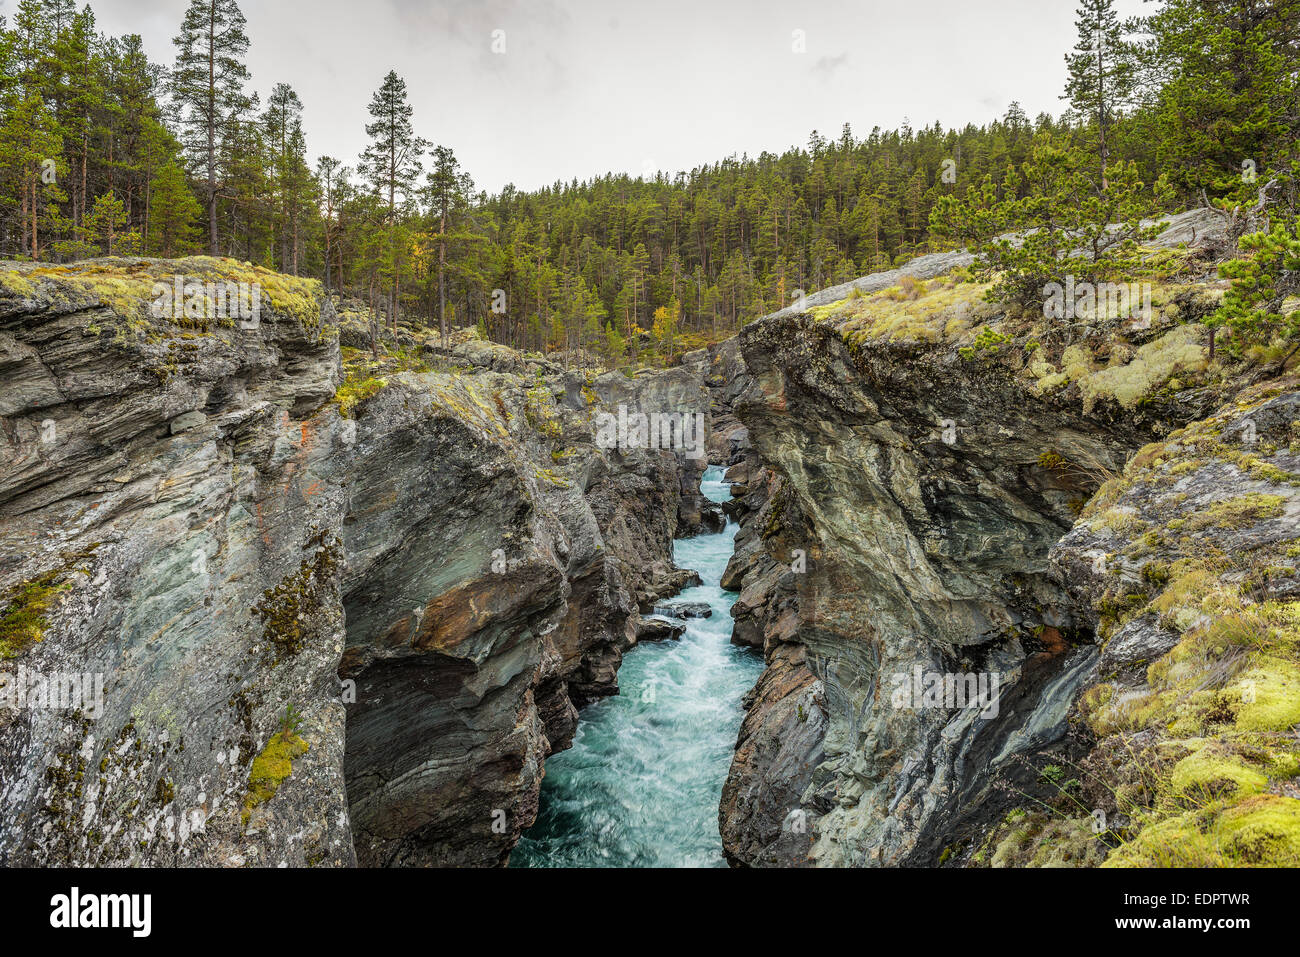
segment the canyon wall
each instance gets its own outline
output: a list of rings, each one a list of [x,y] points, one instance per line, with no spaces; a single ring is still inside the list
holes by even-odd
[[[1191,239],[1212,239],[1213,218],[1201,211],[1176,218],[1161,244],[1186,258],[1187,280],[1158,287],[1154,322],[1105,315],[1052,327],[989,302],[955,256],[922,257],[916,267],[860,281],[840,293],[751,323],[739,336],[747,382],[733,403],[752,447],[732,469],[743,525],[728,581],[740,592],[735,640],[763,648],[769,664],[751,698],[719,814],[726,852],[732,864],[754,866],[1086,864],[1156,860],[1163,846],[1151,837],[1197,809],[1183,780],[1188,774],[1223,804],[1212,808],[1225,829],[1259,829],[1261,846],[1242,850],[1237,862],[1286,861],[1300,852],[1291,769],[1295,748],[1280,741],[1299,717],[1278,703],[1296,691],[1294,631],[1281,604],[1258,614],[1259,647],[1244,650],[1245,639],[1205,647],[1216,615],[1187,582],[1215,583],[1221,603],[1262,604],[1295,578],[1285,544],[1297,535],[1291,380],[1257,385],[1266,368],[1224,375],[1209,368],[1196,320],[1220,294]],[[997,680],[994,708],[968,707],[908,692],[927,676]],[[1219,437],[1233,431],[1212,422],[1259,406],[1253,449]],[[1197,454],[1171,437],[1187,426],[1204,438]],[[1242,681],[1257,702],[1268,686],[1273,710],[1243,705]],[[1230,584],[1270,568],[1267,590]],[[1234,503],[1224,522],[1214,517],[1215,501]],[[1252,720],[1259,740],[1232,740]]]
[[[602,410],[708,413],[704,384],[688,369],[628,377],[566,370],[486,343],[467,343],[413,370],[372,376],[344,369],[332,312],[316,285],[225,260],[105,260],[68,267],[0,266],[0,609],[0,695],[17,706],[0,708],[0,864],[171,865],[501,864],[534,815],[545,757],[571,742],[579,704],[617,691],[617,665],[642,628],[641,612],[692,579],[671,561],[671,541],[702,519],[696,491],[704,462],[678,452],[598,447],[595,427]],[[152,285],[176,273],[203,279],[258,282],[265,293],[260,323],[154,318],[149,309]],[[82,674],[97,694],[48,700],[44,689]]]

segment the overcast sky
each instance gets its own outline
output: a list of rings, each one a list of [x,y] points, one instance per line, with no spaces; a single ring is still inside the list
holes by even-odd
[[[280,80],[295,86],[304,103],[310,155],[333,154],[352,166],[364,145],[367,102],[388,69],[396,69],[408,82],[418,133],[452,148],[480,187],[494,192],[510,181],[524,189],[610,172],[675,172],[726,157],[806,144],[811,129],[833,138],[848,121],[859,138],[878,126],[981,123],[1002,114],[1014,99],[1030,114],[1061,111],[1065,52],[1074,44],[1074,0],[588,0],[241,0],[251,42],[248,60],[254,86],[263,96]],[[104,32],[141,34],[151,59],[170,64],[175,54],[171,42],[189,0],[90,0]],[[1141,0],[1119,0],[1124,15],[1141,11]]]

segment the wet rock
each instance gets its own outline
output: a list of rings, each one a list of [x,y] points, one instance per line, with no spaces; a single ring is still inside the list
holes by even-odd
[[[705,602],[676,601],[657,605],[654,610],[656,614],[678,619],[704,619],[712,617],[713,609]]]
[[[656,642],[668,640],[680,640],[686,629],[686,624],[658,617],[639,618],[636,628],[638,642]]]
[[[757,686],[746,699],[747,714],[739,734],[733,766],[723,789],[719,819],[725,855],[733,866],[809,866],[818,812],[805,806],[802,799],[822,758],[827,719],[823,688],[802,662],[802,649],[788,644],[771,656]]]

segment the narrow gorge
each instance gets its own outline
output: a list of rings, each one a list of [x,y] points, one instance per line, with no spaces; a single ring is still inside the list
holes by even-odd
[[[1175,217],[1151,253],[1178,258],[1181,278],[1158,285],[1156,320],[1143,328],[1109,315],[1050,327],[988,301],[962,253],[931,255],[811,297],[665,369],[598,373],[463,335],[447,346],[407,328],[384,359],[317,285],[228,260],[99,260],[68,266],[0,263],[0,608],[0,681],[11,687],[31,675],[102,674],[102,707],[0,711],[0,865],[265,866],[965,866],[1208,863],[1299,864],[1300,681],[1293,602],[1300,507],[1300,393],[1290,372],[1211,373],[1196,321],[1223,292],[1205,266],[1218,221],[1201,210]],[[260,284],[267,298],[258,328],[151,317],[150,286],[173,271]],[[704,416],[704,449],[608,447],[597,423],[620,412]],[[930,674],[989,678],[997,692],[983,709],[898,697],[908,680]],[[1196,788],[1216,796],[1196,806],[1167,799]]]

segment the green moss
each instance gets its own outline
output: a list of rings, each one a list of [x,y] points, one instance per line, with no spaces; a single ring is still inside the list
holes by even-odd
[[[1188,519],[1185,527],[1190,531],[1197,531],[1212,527],[1227,530],[1246,528],[1265,520],[1278,516],[1284,509],[1286,499],[1280,495],[1259,493],[1250,494],[1216,504]]]
[[[840,335],[851,348],[870,340],[925,342],[956,339],[968,330],[980,312],[983,294],[989,286],[967,282],[956,274],[924,283],[905,276],[900,285],[872,294],[857,294],[832,304],[811,310],[811,316],[820,321],[834,321]]]
[[[34,283],[21,273],[15,270],[0,270],[0,292],[6,296],[20,298],[32,298],[36,292],[36,287]]]
[[[270,800],[292,772],[292,762],[310,748],[307,742],[292,732],[282,731],[271,738],[261,753],[254,759],[250,770],[249,789],[245,797],[242,821],[246,826],[254,809]]]
[[[1300,723],[1300,668],[1293,662],[1270,656],[1261,656],[1256,658],[1251,669],[1242,673],[1238,679],[1242,697],[1237,713],[1236,728],[1242,731],[1285,731]]]
[[[534,468],[534,476],[539,480],[548,482],[560,488],[570,488],[572,483],[561,475],[550,469],[540,468]]]
[[[1183,813],[1147,827],[1135,839],[1116,850],[1103,865],[1107,867],[1300,867],[1300,800],[1269,794],[1257,794],[1242,799],[1215,803],[1203,808]]]
[[[304,622],[316,611],[322,598],[333,585],[333,574],[337,567],[342,553],[342,545],[336,540],[327,542],[323,533],[310,543],[318,549],[312,558],[304,560],[297,572],[263,593],[263,600],[252,610],[264,622],[263,636],[275,650],[277,662],[295,654],[305,646]]]
[[[1028,814],[1021,810],[995,828],[988,843],[974,858],[978,864],[981,858],[988,858],[991,868],[1020,867],[1056,868],[1061,867],[1091,867],[1100,864],[1107,849],[1094,831],[1091,818],[1050,817],[1039,811]]]
[[[1269,782],[1266,776],[1235,759],[1224,755],[1214,745],[1206,744],[1176,764],[1171,774],[1170,783],[1174,790],[1180,794],[1213,795],[1225,790],[1231,790],[1243,795],[1257,793],[1264,790]]]
[[[334,400],[338,407],[341,415],[346,418],[351,418],[362,403],[375,395],[388,385],[387,378],[362,378],[360,379],[345,379],[336,392]]]
[[[54,606],[57,595],[71,587],[61,580],[62,572],[51,572],[14,587],[4,598],[5,607],[0,616],[0,659],[10,659],[15,658],[43,639],[48,623],[47,616]]]
[[[562,435],[562,428],[554,407],[549,387],[543,381],[526,391],[525,418],[529,425],[542,436],[551,440],[559,440]]]

